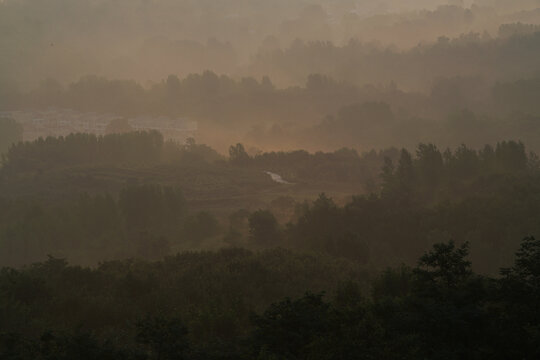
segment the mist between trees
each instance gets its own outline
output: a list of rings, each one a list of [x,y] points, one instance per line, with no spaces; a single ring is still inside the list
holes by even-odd
[[[0,359],[13,360],[188,360],[539,359],[540,355],[540,158],[540,4],[539,0],[221,0],[0,0]]]
[[[509,264],[521,237],[539,232],[535,219],[539,210],[535,195],[538,190],[539,160],[534,153],[527,154],[525,147],[521,142],[505,141],[476,150],[466,146],[440,151],[434,144],[419,144],[414,153],[396,148],[359,155],[355,150],[345,149],[330,153],[299,151],[248,155],[241,143],[230,147],[230,156],[225,158],[207,146],[192,141],[185,145],[167,142],[156,132],[133,132],[99,137],[83,134],[19,143],[10,147],[0,171],[2,212],[0,231],[1,261],[7,265],[23,264],[41,260],[48,254],[87,264],[94,264],[101,260],[138,257],[154,260],[181,250],[240,246],[255,250],[276,247],[326,254],[359,262],[368,267],[380,268],[398,262],[411,263],[436,241],[453,239],[470,242],[473,259],[479,270],[489,273]],[[312,202],[320,188],[326,188],[330,193],[345,186],[354,186],[362,195],[338,198],[338,205],[324,193]],[[281,185],[273,182],[264,171],[275,171],[291,181],[291,185]],[[210,194],[205,206],[202,193]],[[216,203],[214,192],[223,200]]]

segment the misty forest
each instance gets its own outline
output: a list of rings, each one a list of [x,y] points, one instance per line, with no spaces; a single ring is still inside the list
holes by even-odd
[[[157,360],[540,359],[540,0],[0,0],[0,360]]]

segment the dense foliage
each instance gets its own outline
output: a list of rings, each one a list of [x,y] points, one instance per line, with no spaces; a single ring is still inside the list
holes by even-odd
[[[132,163],[154,163],[159,160],[163,143],[163,136],[157,131],[149,132],[131,132],[124,134],[111,134],[99,137],[91,134],[71,134],[65,137],[54,137],[40,138],[32,142],[20,142],[10,147],[3,162],[7,168],[16,167],[15,171],[19,171],[86,164],[105,163],[119,164]]]
[[[358,154],[351,150],[311,154],[304,152],[248,154],[240,143],[231,148],[229,161],[225,161],[209,148],[191,141],[184,145],[165,143],[157,133],[130,133],[100,137],[77,135],[16,144],[9,149],[2,171],[4,185],[25,177],[39,183],[43,170],[86,168],[93,175],[104,165],[118,169],[125,167],[138,171],[165,164],[173,169],[200,162],[213,171],[279,170],[293,181],[305,181],[318,172],[328,181],[354,181],[363,177],[359,169],[373,168],[370,191],[340,204],[323,194],[311,203],[284,196],[271,201],[269,209],[229,209],[229,216],[219,218],[208,212],[190,210],[184,194],[176,187],[128,178],[118,192],[82,193],[75,198],[37,197],[11,194],[0,200],[0,252],[3,265],[29,264],[50,255],[48,261],[0,271],[0,357],[8,359],[331,359],[339,358],[434,359],[535,358],[538,354],[538,263],[540,243],[530,236],[519,244],[524,235],[540,233],[537,220],[540,210],[538,160],[519,142],[505,141],[476,150],[464,146],[442,152],[433,144],[419,144],[414,155],[405,149]],[[222,250],[211,252],[187,252],[183,249],[198,249],[209,239]],[[99,155],[103,146],[114,149],[115,156]],[[284,225],[282,210],[296,208]],[[92,268],[68,264],[64,257],[77,264],[93,264]],[[403,262],[404,266],[385,269]]]
[[[536,220],[540,211],[537,162],[535,155],[527,156],[522,144],[510,141],[500,143],[494,148],[487,146],[479,152],[462,146],[453,152],[449,150],[442,154],[434,145],[419,144],[415,158],[406,150],[402,150],[396,166],[388,157],[381,173],[382,180],[380,193],[355,197],[343,207],[339,207],[330,199],[323,195],[311,205],[306,204],[299,208],[297,221],[287,226],[288,243],[304,249],[313,249],[374,264],[401,261],[409,263],[435,242],[454,239],[470,242],[474,261],[478,270],[491,272],[510,263],[517,246],[515,239],[540,231]]]
[[[499,277],[491,278],[475,274],[467,258],[468,242],[458,246],[453,242],[435,244],[433,249],[421,257],[414,268],[390,268],[373,279],[370,287],[365,287],[365,276],[350,262],[337,263],[321,257],[310,257],[277,250],[255,254],[242,250],[223,250],[217,253],[182,254],[154,263],[128,261],[104,263],[95,269],[68,266],[65,261],[53,258],[20,270],[4,268],[0,275],[0,309],[3,320],[0,326],[0,356],[4,359],[344,359],[480,359],[537,358],[540,324],[538,281],[539,277],[540,241],[527,237],[522,243],[513,266],[502,270]]]
[[[540,359],[540,239],[540,160],[540,37],[540,0],[91,0],[0,0],[0,360],[463,360]]]
[[[432,144],[419,144],[414,155],[407,150],[392,149],[360,155],[353,150],[344,149],[331,153],[285,152],[248,155],[241,143],[231,147],[229,162],[225,161],[209,147],[191,141],[184,145],[164,142],[158,133],[135,132],[98,137],[80,134],[16,144],[9,149],[1,173],[4,187],[25,194],[25,185],[44,190],[44,194],[23,196],[6,192],[1,200],[0,235],[0,258],[3,265],[19,265],[41,260],[48,254],[69,259],[78,263],[93,264],[101,260],[134,257],[157,259],[183,249],[206,249],[230,245],[258,249],[281,247],[345,258],[378,268],[401,262],[410,264],[434,243],[445,240],[470,241],[475,270],[490,274],[511,263],[520,238],[540,232],[536,219],[540,213],[539,167],[536,155],[527,153],[522,142],[505,141],[476,150],[463,145],[454,150],[441,151]],[[270,183],[263,171],[276,171],[294,183],[283,188],[299,189],[315,179],[326,184],[362,183],[366,194],[338,203],[323,194],[312,203],[288,196],[282,196],[267,203],[256,202],[248,209],[228,207],[218,216],[199,206],[188,212],[188,204],[197,205],[185,199],[174,180],[176,171],[186,171],[190,183],[196,181],[202,165],[214,180],[219,173],[230,179],[254,173]],[[44,184],[42,180],[58,171],[70,172],[75,169],[84,169],[86,175]],[[155,168],[152,177],[127,177],[120,171],[124,168],[132,169],[128,175]],[[110,168],[119,173],[121,183],[111,184],[106,178]],[[84,190],[87,183],[94,184],[91,194]],[[67,196],[66,180],[73,195]],[[230,197],[237,197],[243,192],[241,188]],[[201,189],[190,197],[200,198]]]
[[[0,274],[1,351],[5,351],[6,344],[14,339],[7,334],[19,333],[32,338],[50,330],[56,336],[55,341],[77,342],[69,336],[86,336],[93,334],[100,340],[108,339],[117,345],[131,346],[142,337],[147,345],[153,346],[152,337],[177,329],[172,319],[180,317],[189,330],[190,341],[193,345],[212,344],[216,346],[246,336],[250,326],[250,317],[253,312],[259,313],[272,303],[286,296],[298,297],[307,291],[333,291],[339,283],[352,281],[366,287],[367,273],[356,264],[325,257],[296,254],[289,251],[277,249],[254,253],[241,249],[225,249],[217,252],[182,253],[154,263],[132,260],[105,262],[94,269],[68,266],[65,260],[55,258],[17,270],[8,268],[3,269]],[[137,322],[146,321],[147,331],[140,335]],[[178,337],[175,341],[181,341],[184,332],[180,326]],[[162,325],[160,318],[168,319]]]
[[[178,189],[156,185],[143,184],[127,186],[119,193],[117,198],[107,195],[89,195],[85,193],[75,200],[67,203],[56,203],[26,200],[0,199],[0,263],[5,264],[22,264],[40,260],[46,254],[64,255],[77,262],[90,263],[112,258],[141,257],[148,259],[159,259],[171,252],[171,247],[200,242],[218,234],[219,224],[213,215],[203,212],[188,215],[185,198]]]

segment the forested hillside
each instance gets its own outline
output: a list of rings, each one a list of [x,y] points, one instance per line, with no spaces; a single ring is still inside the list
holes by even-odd
[[[414,359],[535,358],[538,353],[539,314],[537,309],[540,248],[539,240],[527,238],[522,241],[514,264],[500,272],[496,279],[473,273],[468,257],[468,243],[458,246],[453,242],[435,244],[432,250],[420,257],[416,266],[391,268],[371,278],[354,262],[332,260],[323,256],[301,256],[282,250],[269,250],[256,254],[240,249],[222,250],[216,253],[181,254],[153,263],[132,260],[107,262],[94,269],[66,265],[64,260],[53,258],[20,270],[4,269],[0,275],[0,294],[3,321],[0,326],[0,356],[7,359],[262,359],[272,358],[303,359],[353,358]]]
[[[391,149],[358,154],[355,150],[344,149],[331,153],[285,152],[248,155],[241,143],[230,147],[230,158],[223,157],[209,147],[192,142],[186,145],[164,142],[158,132],[133,132],[99,137],[81,134],[22,143],[12,146],[6,155],[0,172],[2,184],[0,234],[1,260],[4,265],[29,264],[51,255],[84,264],[95,264],[100,261],[135,257],[156,260],[179,251],[234,246],[255,250],[278,247],[348,259],[376,269],[398,263],[411,264],[434,243],[445,241],[469,242],[477,271],[492,274],[511,263],[520,238],[540,232],[536,219],[540,211],[540,170],[537,155],[527,152],[522,142],[505,141],[476,150],[463,145],[455,149],[439,150],[434,144],[419,144],[414,151]],[[286,177],[288,184],[274,183],[264,171],[272,171]],[[343,196],[347,191],[354,191],[352,196]]]
[[[540,359],[540,152],[540,0],[0,0],[0,360],[447,360]]]

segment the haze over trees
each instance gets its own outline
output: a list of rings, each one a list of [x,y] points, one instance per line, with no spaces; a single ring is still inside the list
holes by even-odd
[[[209,69],[228,74],[244,74],[253,56],[268,53],[275,49],[288,49],[296,40],[330,42],[340,46],[354,39],[367,43],[379,42],[383,47],[393,45],[405,49],[424,43],[435,42],[440,35],[453,38],[470,33],[496,37],[500,25],[518,23],[538,25],[538,14],[534,11],[539,4],[534,0],[514,0],[511,6],[504,1],[485,0],[465,1],[378,1],[373,0],[351,1],[275,1],[271,2],[230,0],[225,3],[163,0],[151,2],[126,0],[118,1],[102,0],[89,2],[6,0],[0,4],[0,22],[4,30],[0,36],[1,49],[4,56],[0,67],[1,77],[28,86],[48,77],[63,81],[73,81],[84,74],[96,74],[108,77],[135,78],[140,81],[158,81],[173,73],[196,73]],[[527,32],[520,29],[503,31],[504,35]]]
[[[0,360],[184,359],[193,360],[436,359],[540,359],[540,291],[540,101],[540,2],[536,0],[233,0],[211,1],[175,0],[0,0]]]
[[[23,130],[21,125],[17,123],[12,119],[6,118],[0,118],[0,154],[6,153],[12,144],[16,143],[22,140],[22,136]]]

